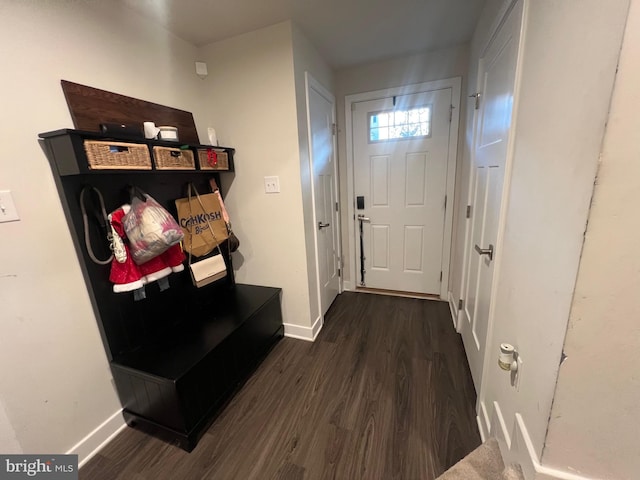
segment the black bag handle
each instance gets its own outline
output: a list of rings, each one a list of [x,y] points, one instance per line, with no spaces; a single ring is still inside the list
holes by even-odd
[[[101,265],[107,265],[113,260],[113,253],[107,259],[103,260],[98,259],[94,253],[92,247],[89,233],[88,216],[85,204],[85,196],[87,192],[91,191],[95,193],[98,199],[99,205],[99,210],[94,203],[92,211],[99,221],[100,225],[105,229],[107,238],[111,249],[112,238],[109,221],[107,215],[103,197],[100,191],[96,188],[90,185],[85,185],[81,191],[79,200],[83,221],[85,246],[90,259],[95,263]]]
[[[147,198],[146,197],[146,192],[134,185],[128,185],[127,188],[129,195],[130,204],[132,202],[134,198],[138,198],[144,202],[146,202]]]

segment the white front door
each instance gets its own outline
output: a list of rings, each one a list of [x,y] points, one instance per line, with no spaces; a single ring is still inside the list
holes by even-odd
[[[500,246],[497,242],[509,135],[511,126],[512,108],[521,21],[521,17],[513,12],[492,41],[479,63],[478,88],[479,95],[471,173],[471,230],[467,245],[466,283],[463,294],[464,299],[463,318],[460,330],[476,390],[480,391],[489,325],[489,314],[495,256]]]
[[[363,215],[369,219],[363,225],[363,247],[361,256],[359,224],[356,229],[356,255],[358,260],[364,256],[365,279],[362,285],[358,267],[358,285],[374,288],[440,295],[442,278],[447,184],[447,173],[450,144],[452,104],[452,88],[444,88],[424,92],[353,103],[354,192],[356,197],[363,197],[364,209],[356,209],[356,215]]]
[[[325,314],[339,292],[339,256],[337,194],[334,127],[335,119],[335,98],[310,76],[307,76],[307,89],[310,151],[311,155],[316,228],[319,295],[321,314]]]

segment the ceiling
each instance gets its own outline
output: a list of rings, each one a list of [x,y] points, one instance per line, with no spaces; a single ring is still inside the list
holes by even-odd
[[[204,45],[291,19],[297,24],[319,50],[332,67],[337,68],[413,53],[444,48],[469,41],[485,0],[118,0],[129,8],[161,25],[179,37],[197,46]]]

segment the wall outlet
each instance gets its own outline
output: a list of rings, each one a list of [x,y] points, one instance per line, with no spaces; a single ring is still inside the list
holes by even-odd
[[[279,177],[277,176],[265,176],[264,179],[265,189],[265,193],[280,193],[280,188]]]
[[[16,221],[20,220],[12,198],[11,191],[6,190],[4,191],[0,191],[0,223],[7,222]]]

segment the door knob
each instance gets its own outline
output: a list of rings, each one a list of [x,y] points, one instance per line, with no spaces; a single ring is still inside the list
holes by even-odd
[[[370,218],[365,216],[362,214],[358,214],[357,220],[358,219],[360,221],[370,221]]]
[[[330,223],[325,223],[327,224],[320,222],[318,222],[318,228],[321,229],[325,228],[330,226]]]
[[[494,246],[489,244],[489,248],[485,249],[480,248],[476,243],[475,248],[476,252],[480,255],[488,255],[490,261],[494,260],[493,259],[494,250]]]

